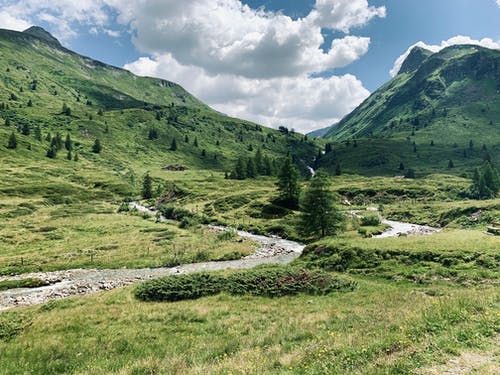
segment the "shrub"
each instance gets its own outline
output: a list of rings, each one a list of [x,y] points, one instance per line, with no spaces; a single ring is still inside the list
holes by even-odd
[[[195,299],[220,293],[222,289],[224,278],[214,274],[204,273],[191,274],[171,276],[148,281],[139,285],[135,291],[136,298],[145,301],[177,301],[191,299]]]
[[[296,267],[264,266],[250,270],[237,272],[225,277],[209,273],[199,273],[184,275],[175,275],[144,282],[138,286],[135,292],[136,298],[146,301],[177,301],[187,299],[193,299],[225,292],[235,295],[247,295],[271,297],[278,297],[303,293],[313,295],[324,295],[336,291],[350,291],[355,287],[355,283],[338,277],[319,269],[310,270]]]
[[[362,216],[360,222],[362,227],[363,226],[376,226],[380,225],[381,221],[379,216],[377,215],[364,215],[366,216]]]

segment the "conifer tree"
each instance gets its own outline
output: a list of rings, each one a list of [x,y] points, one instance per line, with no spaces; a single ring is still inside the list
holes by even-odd
[[[42,139],[42,134],[41,130],[40,125],[37,125],[35,128],[34,138],[38,141],[41,141]]]
[[[96,139],[92,147],[92,152],[97,154],[101,152],[102,151],[102,147],[99,139]]]
[[[448,169],[450,169],[454,168],[454,164],[452,160],[450,159],[448,162]]]
[[[67,160],[71,160],[70,161],[72,160],[72,155],[71,150],[68,150],[67,155]]]
[[[171,151],[176,151],[177,149],[177,145],[175,136],[172,140],[170,148]]]
[[[21,129],[21,133],[26,136],[30,134],[31,130],[30,131],[30,127],[28,123],[24,123]]]
[[[15,133],[16,132],[12,132],[8,139],[7,148],[10,149],[17,149],[17,144],[18,146],[17,139]]]
[[[71,138],[69,133],[68,133],[65,140],[65,147],[67,151],[72,151],[72,143]]]
[[[263,160],[262,151],[261,147],[258,147],[255,154],[255,158],[254,161],[257,174],[264,174],[264,164]]]
[[[246,166],[241,156],[237,161],[235,165],[233,176],[234,179],[243,180],[246,178]]]
[[[143,199],[148,199],[152,198],[152,180],[150,175],[148,171],[144,176],[143,181],[143,185],[141,194]]]
[[[298,208],[300,189],[299,180],[299,174],[292,161],[292,157],[287,157],[283,163],[280,169],[278,176],[278,180],[277,184],[279,193],[279,199],[280,203],[286,207],[294,209]]]
[[[330,188],[330,183],[328,175],[320,170],[312,179],[305,193],[301,203],[301,212],[300,229],[306,236],[322,237],[333,234],[338,230],[343,220],[341,213],[335,207],[335,197]]]
[[[247,162],[247,172],[246,174],[248,178],[254,178],[257,176],[257,172],[255,164],[253,159],[251,158],[249,158]]]

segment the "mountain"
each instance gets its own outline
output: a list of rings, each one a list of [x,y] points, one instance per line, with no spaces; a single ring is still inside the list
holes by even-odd
[[[336,125],[336,124],[333,125],[312,131],[306,134],[309,135],[307,136],[321,138],[325,136],[330,130],[332,127]]]
[[[446,48],[434,54],[420,48],[414,48],[404,62],[398,75],[375,92],[336,126],[331,128],[324,137],[337,144],[336,151],[321,160],[321,165],[331,170],[339,163],[345,166],[347,171],[371,174],[398,174],[400,162],[407,168],[411,167],[423,174],[439,172],[463,173],[482,163],[485,158],[498,163],[500,154],[500,51],[469,45],[460,45]],[[447,168],[451,159],[454,168]]]
[[[422,64],[432,53],[432,52],[426,49],[419,47],[414,47],[410,52],[406,59],[404,61],[398,73],[399,74],[406,73],[410,73],[418,69]]]
[[[40,27],[33,27],[23,32],[0,30],[0,159],[4,182],[0,184],[0,193],[11,190],[11,182],[21,185],[34,184],[38,181],[49,183],[54,178],[64,176],[64,183],[73,189],[75,184],[89,185],[96,174],[108,184],[116,184],[122,192],[136,191],[142,175],[149,169],[153,175],[161,176],[161,167],[171,165],[182,166],[189,169],[222,172],[232,169],[238,156],[251,157],[260,148],[264,157],[277,161],[289,152],[305,174],[318,146],[314,140],[305,141],[302,135],[270,129],[257,124],[223,115],[212,109],[177,84],[163,79],[136,76],[130,72],[80,55],[65,48],[51,35]],[[68,134],[72,141],[72,156],[78,154],[79,162],[67,161],[67,151],[62,148],[54,159],[47,156],[51,140],[57,133],[64,140]],[[15,151],[6,147],[12,132],[16,135],[18,145]],[[98,154],[92,152],[92,146],[97,138],[101,142],[102,152]]]

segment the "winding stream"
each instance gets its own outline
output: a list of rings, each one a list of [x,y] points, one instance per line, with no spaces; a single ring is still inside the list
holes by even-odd
[[[145,280],[162,276],[203,271],[217,271],[229,269],[247,269],[264,264],[287,264],[299,257],[305,246],[299,243],[274,236],[270,237],[258,235],[243,231],[237,231],[238,236],[252,240],[260,244],[259,248],[253,254],[238,260],[196,263],[170,267],[134,269],[74,269],[61,271],[33,273],[7,277],[0,277],[0,281],[30,278],[37,278],[49,282],[51,285],[35,288],[26,288],[12,289],[0,292],[0,311],[12,308],[35,305],[75,295],[82,295],[104,290],[108,290]],[[387,220],[382,221],[392,227],[388,231],[374,237],[396,237],[402,235],[426,235],[434,233],[438,229],[418,225]],[[155,216],[158,212],[133,201],[130,206],[142,212]],[[226,231],[230,228],[217,226],[208,226],[215,231]],[[158,216],[159,221],[168,221],[165,217]]]

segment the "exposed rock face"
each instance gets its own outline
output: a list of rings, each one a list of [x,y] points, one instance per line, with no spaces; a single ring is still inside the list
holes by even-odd
[[[398,73],[398,74],[411,72],[419,68],[421,65],[432,53],[431,51],[424,49],[420,47],[414,47],[408,56],[403,63]]]
[[[43,39],[48,42],[56,45],[61,46],[60,42],[51,34],[41,27],[37,26],[33,26],[23,31],[24,33],[32,35],[37,37]]]

